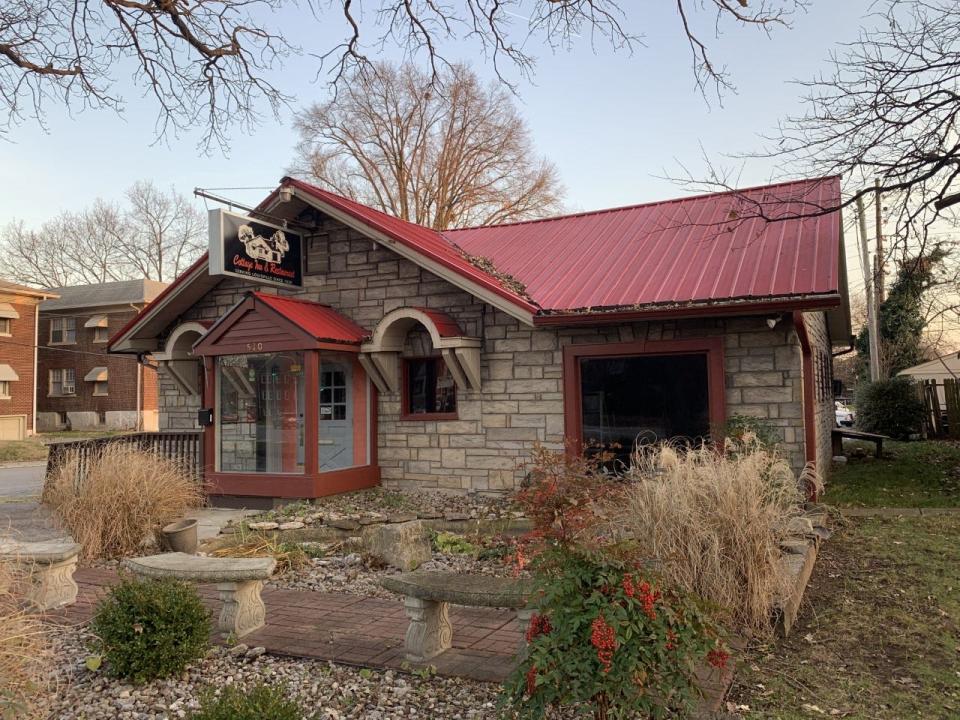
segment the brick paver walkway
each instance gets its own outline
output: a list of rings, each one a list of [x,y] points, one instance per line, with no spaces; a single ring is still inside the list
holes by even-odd
[[[405,661],[403,650],[404,637],[408,623],[402,602],[344,594],[265,588],[263,596],[267,609],[267,626],[241,639],[248,646],[263,646],[272,654],[312,658],[374,668],[408,669],[418,667]],[[497,682],[502,681],[513,667],[515,651],[520,647],[522,634],[513,611],[451,606],[451,621],[454,629],[453,648],[429,662],[439,674]],[[118,578],[113,570],[84,568],[74,574],[80,588],[77,604],[57,613],[61,619],[70,622],[85,622],[90,618],[98,596]],[[217,617],[221,608],[214,586],[203,585],[198,587],[204,601]]]

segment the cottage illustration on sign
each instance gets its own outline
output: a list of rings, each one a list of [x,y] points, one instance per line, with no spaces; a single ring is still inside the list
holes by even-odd
[[[277,230],[269,239],[257,234],[250,225],[243,224],[238,228],[238,238],[244,246],[245,254],[252,259],[261,260],[272,263],[280,264],[289,248],[289,244],[282,230]]]

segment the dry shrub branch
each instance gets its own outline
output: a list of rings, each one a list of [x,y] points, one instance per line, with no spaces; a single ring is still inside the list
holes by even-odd
[[[803,498],[798,481],[787,462],[774,452],[754,443],[724,454],[709,446],[682,449],[665,446],[639,451],[626,475],[628,484],[623,495],[606,509],[614,533],[624,535],[637,543],[642,553],[661,562],[661,574],[667,585],[694,593],[727,612],[729,621],[736,629],[765,634],[772,630],[771,607],[788,591],[788,579],[780,568],[781,546],[790,517],[800,514]]]
[[[199,506],[203,499],[201,488],[177,463],[156,453],[137,449],[130,445],[108,445],[95,457],[89,461],[83,482],[77,483],[79,459],[75,456],[67,458],[45,494],[45,499],[55,510],[75,540],[82,545],[82,555],[86,558],[111,558],[132,555],[140,549],[151,532],[156,534],[164,525],[181,517],[189,508]]]
[[[8,563],[0,562],[0,719],[13,718],[28,720],[44,717],[47,701],[51,695],[53,653],[49,641],[49,630],[38,616],[25,613],[18,605],[10,591],[15,581],[13,569]]]

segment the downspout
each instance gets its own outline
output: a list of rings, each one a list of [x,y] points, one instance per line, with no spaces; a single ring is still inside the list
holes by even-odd
[[[802,357],[802,410],[804,422],[804,432],[805,458],[806,462],[816,464],[817,459],[816,448],[816,428],[814,387],[815,383],[811,345],[804,318],[802,312],[794,312],[793,317],[794,324],[800,344]],[[816,501],[816,489],[810,486],[807,490],[809,500]]]
[[[34,339],[33,385],[32,394],[32,434],[37,435],[37,414],[38,372],[39,336],[39,302],[34,305],[35,322]]]

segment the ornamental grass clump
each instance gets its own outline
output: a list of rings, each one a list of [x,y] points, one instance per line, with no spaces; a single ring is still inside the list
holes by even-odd
[[[129,444],[107,444],[86,461],[85,474],[81,473],[81,458],[77,453],[70,454],[45,490],[43,500],[54,509],[72,536],[82,547],[84,558],[115,558],[137,554],[151,534],[157,536],[163,526],[178,519],[191,508],[202,505],[203,497],[201,486],[175,462],[157,453],[138,449]]]
[[[773,630],[772,606],[789,590],[789,578],[780,570],[781,544],[790,518],[802,512],[803,492],[787,461],[777,453],[748,437],[721,452],[708,445],[687,448],[663,446],[639,450],[624,475],[625,489],[616,502],[605,504],[609,532],[633,543],[642,555],[657,559],[661,579],[671,587],[691,593],[724,610],[726,620],[732,628],[749,633],[766,634]],[[815,475],[808,470],[802,479],[803,483],[819,483]]]
[[[601,471],[603,458],[573,458],[539,448],[534,453],[535,467],[526,486],[517,495],[517,501],[533,521],[535,529],[517,545],[516,563],[531,572],[534,590],[532,602],[538,607],[527,630],[527,653],[505,685],[501,702],[512,718],[545,718],[550,710],[562,708],[600,720],[640,717],[662,717],[671,712],[688,713],[697,697],[696,670],[708,662],[718,668],[726,666],[728,653],[708,607],[692,594],[666,583],[634,542],[615,537],[606,531],[606,520],[600,511],[607,503],[615,504],[626,488],[620,480]]]
[[[203,605],[195,588],[185,583],[170,579],[126,580],[112,588],[96,609],[90,628],[98,639],[100,657],[106,662],[106,671],[111,675],[140,683],[180,673],[191,663],[203,657],[208,646],[212,627],[209,613]]]
[[[17,580],[12,566],[8,563],[0,562],[0,720],[30,720],[47,716],[48,702],[52,694],[54,654],[50,641],[50,630],[37,615],[27,613],[20,607],[10,591]]]

